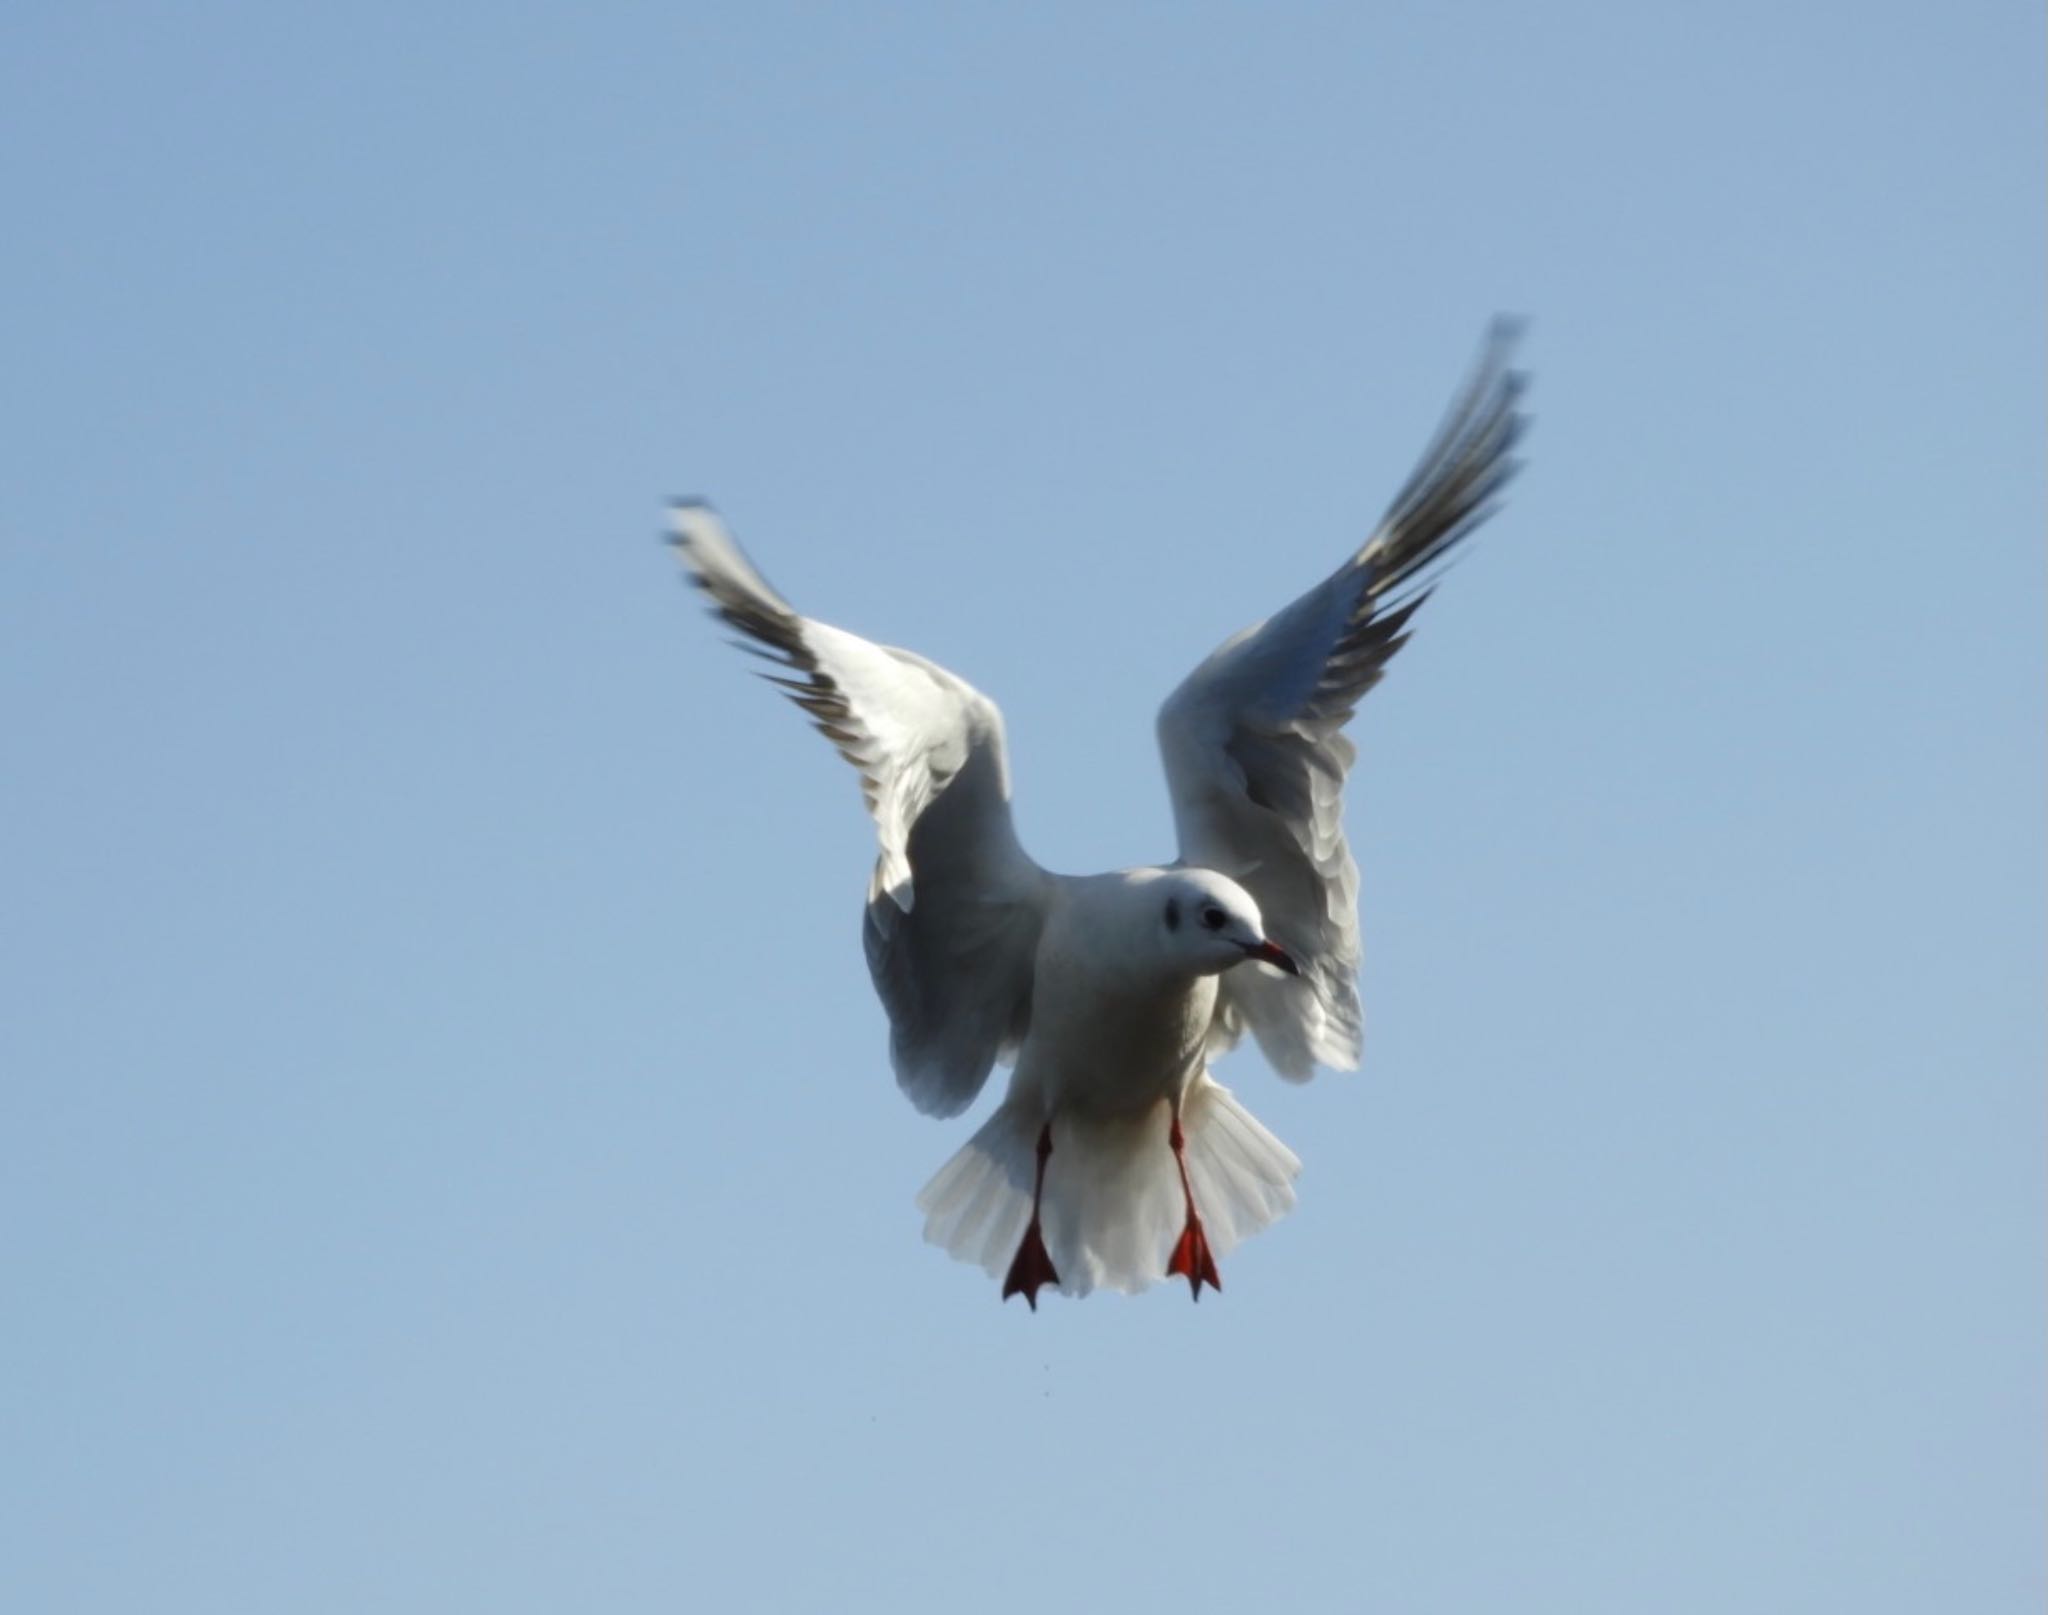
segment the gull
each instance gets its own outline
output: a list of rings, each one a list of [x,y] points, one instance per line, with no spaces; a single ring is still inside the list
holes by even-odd
[[[1300,1161],[1211,1075],[1208,1061],[1249,1034],[1284,1079],[1358,1066],[1361,1048],[1357,871],[1343,832],[1342,787],[1356,750],[1341,731],[1402,643],[1445,555],[1489,515],[1514,470],[1525,377],[1509,365],[1514,328],[1499,321],[1421,461],[1368,540],[1325,579],[1275,615],[1227,639],[1167,697],[1156,722],[1179,846],[1174,863],[1078,877],[1047,872],[1024,851],[1013,825],[1003,719],[994,702],[944,667],[799,614],[751,563],[708,503],[676,500],[670,533],[692,580],[746,648],[778,665],[767,674],[856,769],[880,847],[864,907],[865,960],[889,1021],[893,1072],[912,1105],[939,1118],[964,1112],[1000,1061],[1013,1068],[1003,1102],[920,1193],[926,1238],[1037,1306],[1039,1289],[1136,1291],[1169,1276],[1221,1291],[1216,1259],[1291,1209]]]

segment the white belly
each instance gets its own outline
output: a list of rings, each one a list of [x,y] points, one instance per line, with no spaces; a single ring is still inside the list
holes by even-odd
[[[1102,992],[1076,980],[1041,981],[1034,999],[1032,1025],[1017,1063],[1016,1083],[1037,1088],[1050,1109],[1105,1116],[1138,1116],[1165,1098],[1177,1097],[1204,1068],[1207,1036],[1216,995],[1216,980],[1204,977],[1143,997]]]

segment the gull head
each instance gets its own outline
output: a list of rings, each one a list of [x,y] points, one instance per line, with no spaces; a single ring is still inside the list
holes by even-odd
[[[1227,877],[1210,870],[1185,868],[1163,870],[1141,889],[1152,906],[1151,925],[1160,948],[1171,961],[1195,975],[1214,975],[1248,962],[1264,963],[1292,975],[1300,974],[1296,961],[1266,936],[1258,905],[1246,890]]]

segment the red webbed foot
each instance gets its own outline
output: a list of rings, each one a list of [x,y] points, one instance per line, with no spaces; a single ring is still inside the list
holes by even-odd
[[[1167,1268],[1168,1276],[1185,1276],[1190,1283],[1192,1299],[1199,1301],[1202,1285],[1206,1284],[1220,1293],[1221,1284],[1203,1225],[1191,1212],[1186,1225],[1175,1247]]]
[[[1204,1282],[1220,1293],[1221,1284],[1202,1223],[1195,1209],[1193,1192],[1185,1157],[1185,1140],[1177,1102],[1170,1116],[1169,1142],[1180,1178],[1186,1212],[1186,1223],[1171,1256],[1167,1270],[1168,1276],[1183,1276],[1189,1280],[1192,1299],[1198,1302]]]
[[[1029,1307],[1035,1312],[1037,1289],[1048,1284],[1058,1287],[1059,1280],[1043,1241],[1038,1222],[1034,1219],[1026,1230],[1003,1286],[1002,1297],[1005,1301],[1014,1294],[1023,1294]]]

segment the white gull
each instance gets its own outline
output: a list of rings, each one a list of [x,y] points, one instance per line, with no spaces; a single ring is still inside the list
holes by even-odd
[[[1369,540],[1325,580],[1276,615],[1226,640],[1163,703],[1157,726],[1180,844],[1175,864],[1074,878],[1045,871],[1024,852],[1013,829],[1002,717],[993,702],[943,667],[799,615],[750,563],[709,505],[683,500],[672,507],[673,539],[714,610],[780,667],[771,676],[858,770],[881,847],[866,902],[865,947],[872,980],[891,1021],[891,1055],[900,1087],[922,1112],[949,1117],[968,1108],[998,1061],[1014,1064],[1004,1102],[919,1195],[928,1240],[1000,1277],[1035,1308],[1038,1288],[1138,1290],[1169,1274],[1220,1289],[1215,1259],[1292,1207],[1299,1160],[1208,1073],[1208,1060],[1250,1031],[1275,1069],[1292,1080],[1359,1063],[1357,871],[1343,834],[1341,788],[1356,752],[1341,730],[1403,642],[1434,563],[1487,516],[1514,469],[1524,377],[1507,364],[1514,331],[1501,322],[1418,466]]]

